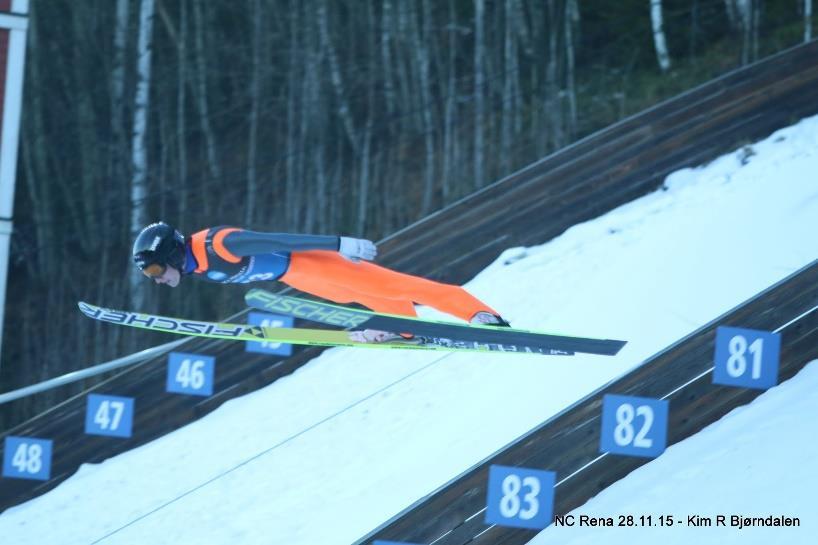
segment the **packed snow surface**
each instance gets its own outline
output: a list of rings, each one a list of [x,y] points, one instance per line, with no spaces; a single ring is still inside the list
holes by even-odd
[[[700,168],[680,170],[667,177],[664,188],[576,227],[538,247],[508,249],[466,285],[517,327],[629,341],[617,357],[455,354],[334,349],[264,389],[229,402],[202,419],[164,437],[98,465],[87,465],[53,491],[0,514],[0,541],[4,544],[33,544],[304,545],[348,545],[572,403],[643,362],[646,358],[816,259],[818,224],[818,118],[810,118]],[[655,460],[577,510],[600,517],[624,513],[652,515],[781,514],[801,517],[802,527],[775,535],[757,528],[734,532],[716,528],[610,529],[602,543],[714,541],[771,544],[773,535],[801,543],[816,532],[816,443],[813,432],[818,374],[812,367],[789,384],[782,385]],[[590,543],[600,529],[548,528],[534,543]],[[423,316],[444,317],[430,309],[420,309]]]

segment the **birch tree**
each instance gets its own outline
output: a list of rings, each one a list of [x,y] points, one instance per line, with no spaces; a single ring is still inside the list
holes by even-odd
[[[485,122],[484,73],[485,46],[484,41],[485,30],[484,25],[485,0],[474,0],[475,13],[474,18],[474,119],[474,148],[473,153],[474,175],[474,182],[476,187],[482,187],[484,180],[484,126]]]
[[[146,143],[147,138],[151,74],[151,62],[154,8],[154,0],[141,0],[137,52],[137,68],[136,91],[134,103],[134,112],[132,154],[131,211],[131,234],[133,239],[148,221],[147,204],[146,206],[148,162]],[[136,309],[142,307],[145,299],[144,282],[141,273],[131,266],[131,284],[130,288],[131,298]]]
[[[500,154],[500,171],[505,174],[510,169],[512,150],[512,142],[513,136],[516,131],[515,122],[517,106],[519,69],[517,48],[518,26],[517,2],[506,2],[505,9],[505,20],[504,31],[505,35],[503,52],[505,73],[503,91],[503,105],[501,117]]]
[[[671,62],[669,52],[667,46],[663,25],[662,0],[650,0],[652,29],[654,46],[659,66],[662,72],[667,72],[671,66]]]
[[[566,65],[566,94],[568,102],[568,119],[569,139],[573,140],[576,132],[577,118],[577,102],[575,80],[575,67],[576,63],[574,30],[579,24],[580,15],[577,0],[568,0],[564,20],[565,27],[564,31],[565,37]]]
[[[202,0],[193,0],[194,29],[194,49],[195,59],[196,93],[195,102],[198,108],[198,118],[201,131],[204,136],[208,170],[211,182],[217,182],[222,180],[222,168],[218,157],[216,136],[212,126],[213,121],[210,111],[209,100],[210,88],[208,84],[208,57],[205,47],[205,40],[206,24],[204,12],[208,4]],[[211,205],[210,192],[206,191],[202,193],[203,200],[202,207],[208,216],[211,212]]]
[[[261,61],[261,43],[263,19],[262,6],[260,0],[253,0],[253,6],[254,16],[252,20],[252,55],[251,68],[249,125],[246,184],[245,209],[245,225],[249,226],[253,224],[257,195],[257,174],[256,167],[258,143],[258,128],[260,112]]]

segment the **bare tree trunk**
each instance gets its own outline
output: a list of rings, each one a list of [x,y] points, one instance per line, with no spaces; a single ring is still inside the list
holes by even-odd
[[[548,34],[548,60],[546,70],[545,100],[546,106],[546,114],[548,121],[548,131],[550,138],[550,145],[546,151],[557,149],[563,145],[564,141],[561,97],[560,99],[559,68],[562,55],[559,38],[562,27],[562,19],[559,15],[558,0],[548,0],[547,6]]]
[[[752,13],[752,57],[751,61],[753,62],[759,59],[759,36],[762,6],[763,0],[750,0]]]
[[[484,184],[484,133],[485,115],[484,80],[485,76],[484,71],[485,46],[484,41],[485,30],[484,25],[485,0],[474,0],[475,13],[474,66],[474,173],[474,185],[478,188]]]
[[[580,15],[577,0],[568,0],[564,19],[565,25],[566,69],[566,93],[568,101],[568,112],[569,118],[567,124],[569,133],[568,137],[569,141],[573,141],[576,135],[577,119],[577,104],[575,82],[575,70],[574,29],[579,23],[579,19]]]
[[[178,177],[183,189],[179,193],[178,215],[180,223],[188,214],[189,189],[188,170],[187,125],[186,121],[187,97],[186,83],[188,78],[187,61],[188,19],[187,6],[189,0],[180,0],[180,10],[179,35],[177,46],[178,61],[177,66],[177,127]]]
[[[126,99],[125,95],[126,81],[126,62],[130,13],[130,3],[126,0],[117,0],[113,50],[113,68],[111,76],[111,92],[110,115],[112,135],[108,164],[108,177],[115,182],[112,188],[120,188],[128,178],[128,170],[129,144],[126,132]],[[108,299],[107,292],[120,293],[112,290],[111,274],[112,266],[112,258],[106,244],[102,246],[97,291],[97,300],[104,301]],[[116,190],[105,192],[105,198],[112,200],[111,205],[103,207],[102,226],[113,225],[111,209],[121,205],[128,197],[126,191]],[[105,346],[115,343],[99,343],[95,344],[93,360],[98,362],[106,356]],[[113,257],[113,263],[121,263],[121,255]],[[115,234],[104,238],[108,240],[117,238]],[[117,340],[119,333],[112,332]]]
[[[133,175],[131,185],[131,233],[134,238],[147,222],[147,207],[145,202],[147,194],[147,176],[148,164],[146,142],[147,138],[151,73],[152,33],[154,10],[154,0],[141,0],[139,34],[137,52],[138,56],[136,90],[134,105],[134,122],[132,155]],[[131,266],[131,280],[130,289],[131,301],[135,308],[143,307],[145,298],[145,285],[141,273]]]
[[[804,0],[804,42],[809,42],[812,38],[812,0]]]
[[[205,139],[207,162],[211,181],[219,182],[222,178],[222,172],[220,163],[218,159],[216,139],[211,126],[208,95],[207,68],[206,56],[204,41],[204,34],[206,26],[203,13],[204,0],[194,0],[194,22],[195,26],[194,39],[196,64],[197,102],[200,126]],[[211,208],[210,191],[205,191],[201,193],[204,200],[202,207],[207,215],[211,215]]]
[[[393,62],[391,50],[392,35],[390,31],[393,18],[393,9],[391,0],[383,0],[383,10],[381,24],[381,51],[385,106],[387,114],[391,117],[396,112],[394,81]]]
[[[338,113],[341,118],[348,139],[353,148],[357,153],[358,147],[358,140],[351,111],[349,107],[344,84],[341,73],[340,64],[329,31],[327,3],[323,1],[318,1],[317,16],[319,27],[319,32],[322,48],[326,54],[330,68],[330,75],[333,89],[338,105]]]
[[[737,9],[736,2],[741,0],[724,0],[725,7],[725,11],[728,21],[730,28],[735,30],[741,28],[740,16]]]
[[[431,23],[431,11],[428,0],[422,0],[422,23],[415,18],[414,30],[413,34],[416,44],[417,59],[422,106],[423,128],[425,147],[425,159],[423,195],[421,205],[421,215],[426,215],[431,211],[433,202],[436,183],[435,168],[436,151],[435,144],[435,128],[432,113],[432,94],[430,86],[430,57],[429,46],[430,36],[429,27]]]
[[[249,226],[253,225],[256,204],[257,184],[256,161],[258,141],[258,126],[260,110],[261,48],[262,22],[263,18],[262,6],[260,0],[254,0],[252,60],[252,71],[250,89],[250,99],[251,103],[247,166],[247,181],[245,209],[245,225]]]
[[[739,18],[743,38],[741,59],[742,65],[748,64],[752,58],[753,45],[752,40],[753,40],[754,0],[736,0],[736,6]]]
[[[519,130],[518,115],[520,95],[519,80],[518,40],[520,23],[519,22],[518,3],[509,1],[505,5],[504,50],[504,78],[500,138],[500,161],[499,165],[502,176],[511,170],[513,152],[512,148],[515,134]]]
[[[374,84],[370,78],[367,88],[367,120],[364,132],[362,150],[360,159],[360,169],[356,212],[353,223],[356,235],[363,236],[366,231],[368,220],[368,208],[371,179],[370,159],[371,151],[371,141],[373,129],[373,113],[375,109],[375,96],[376,90]],[[369,61],[368,70],[377,70],[377,65],[378,47],[376,43],[376,33],[374,30],[368,33],[367,45]],[[367,2],[367,26],[371,29],[376,29],[377,25],[372,4]]]
[[[663,73],[667,71],[671,68],[671,62],[665,36],[663,25],[662,4],[662,0],[650,0],[652,29],[653,31],[653,40],[659,66]]]
[[[300,22],[298,0],[291,0],[289,7],[289,12],[292,19],[289,25],[287,85],[287,110],[286,114],[287,132],[285,147],[286,156],[285,161],[285,199],[289,204],[285,209],[285,225],[289,228],[295,227],[298,221],[299,213],[299,207],[296,198],[297,181],[300,177],[298,170],[302,130],[297,116],[303,81],[303,67],[304,63],[299,56],[303,46],[299,39]]]
[[[29,97],[31,101],[31,107],[23,119],[22,134],[25,145],[21,146],[26,174],[25,180],[32,204],[33,217],[35,221],[35,241],[36,247],[50,247],[55,244],[53,237],[53,230],[47,228],[47,220],[51,215],[51,206],[55,199],[48,199],[50,191],[41,191],[37,180],[46,178],[48,170],[48,151],[41,141],[46,135],[43,104],[44,93],[31,93]],[[26,84],[35,89],[43,89],[43,79],[38,58],[41,50],[39,17],[33,12],[28,32],[28,54],[30,58],[27,69],[30,80]],[[55,252],[41,251],[26,257],[25,261],[30,277],[38,280],[52,278],[58,264],[54,261]],[[35,3],[31,9],[39,9]],[[32,250],[26,247],[27,252]]]
[[[111,78],[111,120],[114,153],[110,153],[110,174],[113,180],[124,180],[127,174],[124,160],[126,156],[127,146],[125,111],[126,100],[125,96],[126,76],[125,65],[126,61],[129,14],[130,13],[128,0],[117,0],[116,11],[116,22],[114,31],[113,68]]]
[[[452,190],[452,186],[457,160],[456,148],[457,138],[455,118],[457,110],[457,65],[456,61],[458,26],[456,17],[455,0],[449,0],[449,9],[448,41],[446,71],[448,75],[446,87],[446,93],[444,111],[443,155],[442,176],[442,187],[441,187],[443,202],[447,203]]]

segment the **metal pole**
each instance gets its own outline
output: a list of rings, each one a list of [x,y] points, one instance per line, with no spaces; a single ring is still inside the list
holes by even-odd
[[[7,43],[6,64],[2,97],[2,119],[0,119],[0,349],[2,346],[2,328],[4,315],[9,256],[10,239],[12,231],[13,206],[22,102],[23,82],[29,4],[28,0],[13,0],[11,7],[12,13],[0,13],[0,38]]]
[[[189,339],[184,338],[175,341],[151,348],[101,364],[78,371],[73,372],[36,384],[2,394],[0,394],[0,405],[30,395],[38,393],[113,370],[118,368],[137,363],[156,356],[175,348]]]

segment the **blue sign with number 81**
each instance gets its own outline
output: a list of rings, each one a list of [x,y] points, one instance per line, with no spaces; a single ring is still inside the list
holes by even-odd
[[[553,508],[555,477],[556,472],[519,467],[492,465],[489,470],[489,479],[486,518],[487,523],[505,526],[534,529],[541,529],[550,525],[553,519]]]
[[[780,334],[756,330],[727,327],[718,327],[716,334],[716,344],[714,362],[713,383],[718,384],[759,389],[766,389],[777,385],[781,341]]]

